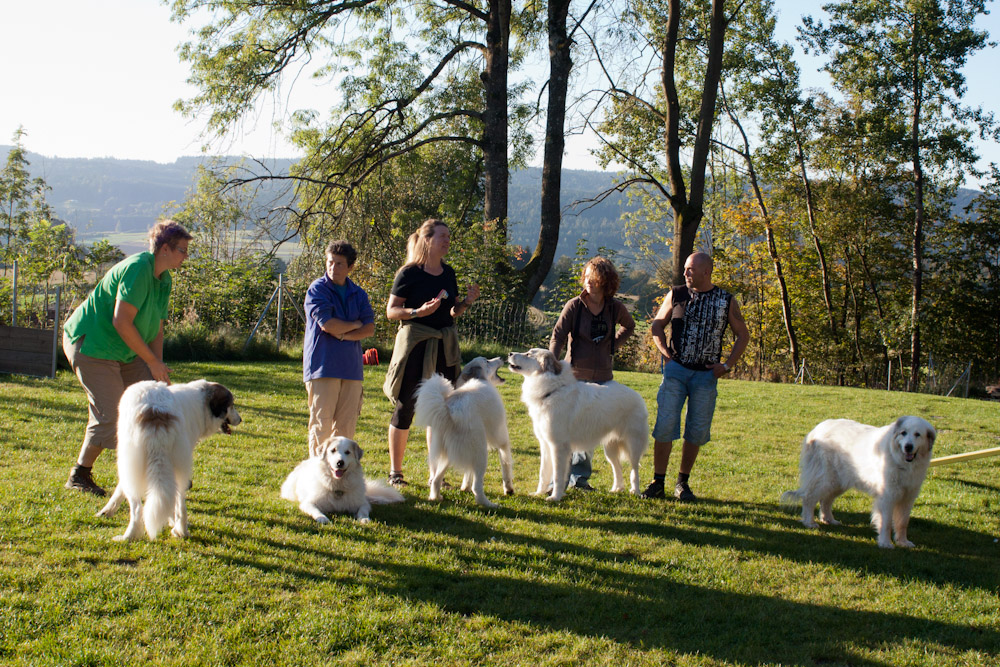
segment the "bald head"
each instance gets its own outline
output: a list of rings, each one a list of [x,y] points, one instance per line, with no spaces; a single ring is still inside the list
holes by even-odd
[[[685,262],[684,269],[685,283],[689,289],[700,292],[709,291],[713,286],[711,280],[711,276],[714,264],[711,256],[703,252],[695,252],[690,255]]]

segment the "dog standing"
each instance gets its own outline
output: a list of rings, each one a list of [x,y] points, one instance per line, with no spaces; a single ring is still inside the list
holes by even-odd
[[[602,445],[614,475],[611,492],[625,490],[621,461],[626,458],[631,466],[631,492],[639,495],[639,462],[648,445],[648,413],[644,400],[635,390],[612,381],[602,385],[578,381],[573,374],[570,363],[556,358],[549,350],[536,348],[524,353],[511,353],[508,358],[509,369],[524,376],[521,399],[528,408],[541,449],[539,481],[535,495],[542,495],[551,483],[552,491],[548,501],[559,501],[565,493],[572,451],[585,451],[592,454],[597,445]]]
[[[240,424],[241,418],[234,406],[233,394],[220,384],[197,380],[189,383],[174,385],[153,381],[136,382],[125,390],[119,404],[117,465],[119,482],[108,502],[96,515],[112,517],[124,498],[129,502],[130,521],[124,534],[113,538],[118,541],[138,540],[144,529],[151,541],[168,522],[175,537],[188,537],[186,495],[191,478],[194,448],[199,441],[216,432],[231,434],[229,426]]]
[[[827,420],[816,426],[803,441],[800,459],[800,481],[798,490],[784,492],[781,497],[781,503],[802,502],[802,522],[806,527],[815,528],[814,514],[816,503],[820,504],[820,521],[832,525],[839,525],[832,515],[832,504],[836,498],[852,487],[873,497],[872,524],[878,533],[878,547],[893,548],[890,531],[894,532],[896,546],[905,547],[915,546],[906,536],[911,511],[927,472],[936,435],[934,427],[922,418],[904,415],[885,427],[870,426],[846,419]]]
[[[505,381],[497,374],[504,361],[500,357],[488,359],[477,357],[465,365],[453,388],[450,382],[438,373],[421,383],[417,390],[414,423],[419,427],[429,427],[428,455],[430,500],[438,500],[444,473],[452,465],[464,473],[462,490],[472,490],[478,503],[487,507],[497,507],[485,495],[483,487],[489,449],[495,449],[499,454],[504,491],[506,495],[513,495],[512,451],[506,423],[506,413],[502,399],[496,387]]]
[[[366,480],[361,463],[363,452],[357,442],[341,436],[334,436],[325,443],[318,454],[299,463],[288,476],[282,485],[280,493],[282,498],[297,503],[301,510],[321,524],[329,524],[329,513],[342,513],[352,515],[361,523],[368,523],[372,503],[385,504],[402,502],[405,498],[397,491],[373,480]]]

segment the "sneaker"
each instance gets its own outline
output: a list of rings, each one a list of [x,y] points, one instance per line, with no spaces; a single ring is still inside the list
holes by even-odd
[[[690,488],[687,482],[678,482],[675,487],[674,494],[675,498],[682,502],[693,502],[697,500],[697,498]]]
[[[573,488],[585,491],[594,491],[595,489],[589,483],[586,479],[579,479],[573,486]]]
[[[65,488],[93,494],[97,496],[102,497],[106,495],[106,491],[95,483],[92,477],[91,468],[84,467],[79,465],[74,465],[68,477]]]
[[[655,479],[648,485],[645,491],[640,496],[647,499],[660,499],[665,498],[664,481]]]
[[[405,480],[402,472],[391,472],[388,477],[388,483],[395,487],[403,487],[409,485]]]

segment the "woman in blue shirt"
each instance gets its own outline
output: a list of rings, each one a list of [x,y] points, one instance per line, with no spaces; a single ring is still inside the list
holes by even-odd
[[[307,391],[309,411],[309,455],[319,455],[321,446],[332,436],[341,436],[353,439],[361,407],[363,379],[362,347],[359,341],[374,334],[374,315],[366,292],[349,279],[357,257],[357,251],[345,239],[330,242],[326,250],[326,273],[309,286],[305,300],[306,326],[303,353],[303,373]]]

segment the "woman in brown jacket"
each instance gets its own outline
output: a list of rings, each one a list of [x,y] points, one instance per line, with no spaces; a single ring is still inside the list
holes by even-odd
[[[558,357],[566,347],[566,360],[571,364],[575,377],[579,380],[603,384],[612,380],[613,355],[634,332],[635,326],[633,319],[622,302],[614,298],[620,284],[620,278],[613,264],[605,257],[597,256],[586,262],[581,277],[583,289],[581,294],[566,303],[554,327],[549,344],[550,351]],[[569,486],[592,491],[589,480],[593,465],[585,452],[574,452],[570,469]]]

